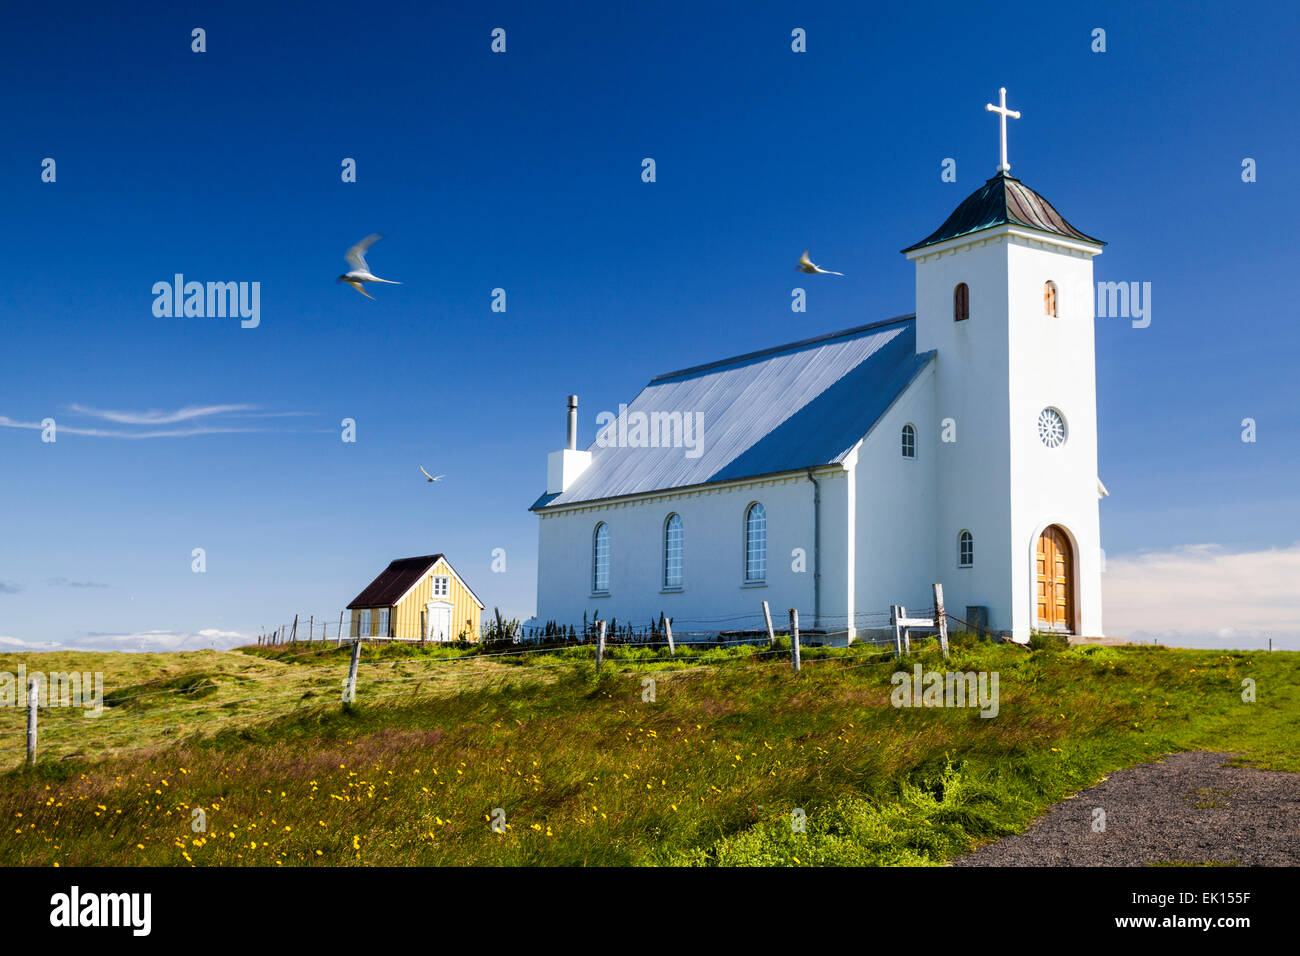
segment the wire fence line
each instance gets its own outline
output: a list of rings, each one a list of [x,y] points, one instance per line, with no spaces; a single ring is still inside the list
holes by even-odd
[[[764,603],[763,613],[720,615],[710,623],[730,626],[680,630],[669,616],[643,630],[630,627],[615,633],[604,619],[584,620],[582,630],[551,627],[548,637],[529,640],[494,630],[493,639],[476,642],[405,642],[426,644],[427,656],[384,657],[383,645],[393,645],[394,638],[348,637],[349,660],[344,664],[328,645],[317,651],[307,641],[287,642],[298,647],[262,647],[255,654],[284,666],[275,673],[247,675],[193,673],[152,678],[102,696],[100,712],[110,714],[106,725],[86,723],[76,707],[42,704],[40,687],[27,696],[27,746],[0,747],[0,754],[26,754],[29,764],[39,755],[61,758],[138,751],[224,730],[238,723],[260,723],[340,699],[345,709],[356,703],[414,696],[460,687],[471,676],[479,687],[512,680],[521,672],[547,672],[593,665],[598,674],[606,664],[654,669],[790,666],[796,675],[802,670],[804,650],[818,649],[805,662],[844,668],[864,667],[911,650],[907,630],[934,630],[946,655],[948,622],[969,630],[969,624],[943,611],[939,589],[935,607],[904,613],[902,607],[837,616],[818,615],[815,628],[800,631],[798,609],[790,609],[779,627]],[[828,637],[852,633],[857,628],[859,639],[830,651]],[[0,740],[23,737],[22,729],[0,729]],[[249,690],[248,696],[226,698],[221,693],[232,688]],[[295,699],[291,707],[248,707]],[[367,645],[380,655],[366,660],[361,650]],[[388,693],[375,691],[404,684],[415,686]],[[315,663],[314,654],[322,652],[334,660]],[[138,746],[116,746],[117,740],[134,740]]]
[[[483,643],[587,643],[595,640],[599,620],[605,620],[607,626],[606,641],[614,644],[662,642],[670,624],[677,643],[739,643],[763,638],[767,628],[767,614],[758,611],[680,618],[660,613],[657,619],[634,622],[592,612],[581,620],[523,623],[494,615],[483,621],[473,637],[464,629],[457,634],[435,637],[420,622],[397,623],[392,614],[383,619],[373,614],[367,622],[349,619],[344,612],[336,623],[318,622],[314,615],[295,615],[293,620],[262,631],[257,640],[258,645],[307,644],[333,644],[337,647],[352,640],[425,644],[438,643],[461,646]],[[842,632],[887,631],[891,626],[891,609],[838,614],[826,613],[805,616],[808,625],[803,632],[811,638]],[[932,616],[934,607],[922,611]]]

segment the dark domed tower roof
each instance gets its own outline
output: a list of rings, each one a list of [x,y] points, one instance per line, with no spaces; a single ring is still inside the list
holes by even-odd
[[[922,241],[903,249],[904,253],[1004,224],[1011,224],[1068,238],[1101,245],[1106,243],[1081,232],[1068,223],[1047,200],[1019,180],[1000,172],[965,199],[936,231]]]

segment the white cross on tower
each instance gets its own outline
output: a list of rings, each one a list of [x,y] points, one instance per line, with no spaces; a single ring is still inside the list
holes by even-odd
[[[1008,109],[1006,105],[1006,88],[1000,88],[1000,103],[997,107],[990,103],[986,105],[986,111],[1000,113],[1000,163],[997,170],[1003,173],[1009,172],[1010,168],[1007,157],[1007,118],[1009,117],[1017,119],[1021,117],[1020,112]]]

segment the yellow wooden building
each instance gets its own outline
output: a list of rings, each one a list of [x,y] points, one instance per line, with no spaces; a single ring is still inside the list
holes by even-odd
[[[479,640],[483,604],[441,553],[395,560],[349,604],[351,636],[434,641]]]

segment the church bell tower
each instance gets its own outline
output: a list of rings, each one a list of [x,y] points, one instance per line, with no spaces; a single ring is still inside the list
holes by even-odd
[[[928,429],[938,470],[936,569],[951,614],[961,617],[966,609],[986,608],[988,627],[1025,642],[1033,629],[1100,637],[1101,623],[1099,500],[1105,493],[1097,472],[1093,259],[1105,244],[1075,229],[1047,200],[1008,173],[1006,122],[1021,115],[1007,108],[1004,88],[999,104],[986,107],[1000,116],[1000,161],[996,174],[968,196],[933,234],[902,251],[916,265],[916,336],[918,352],[937,351],[936,420]]]

